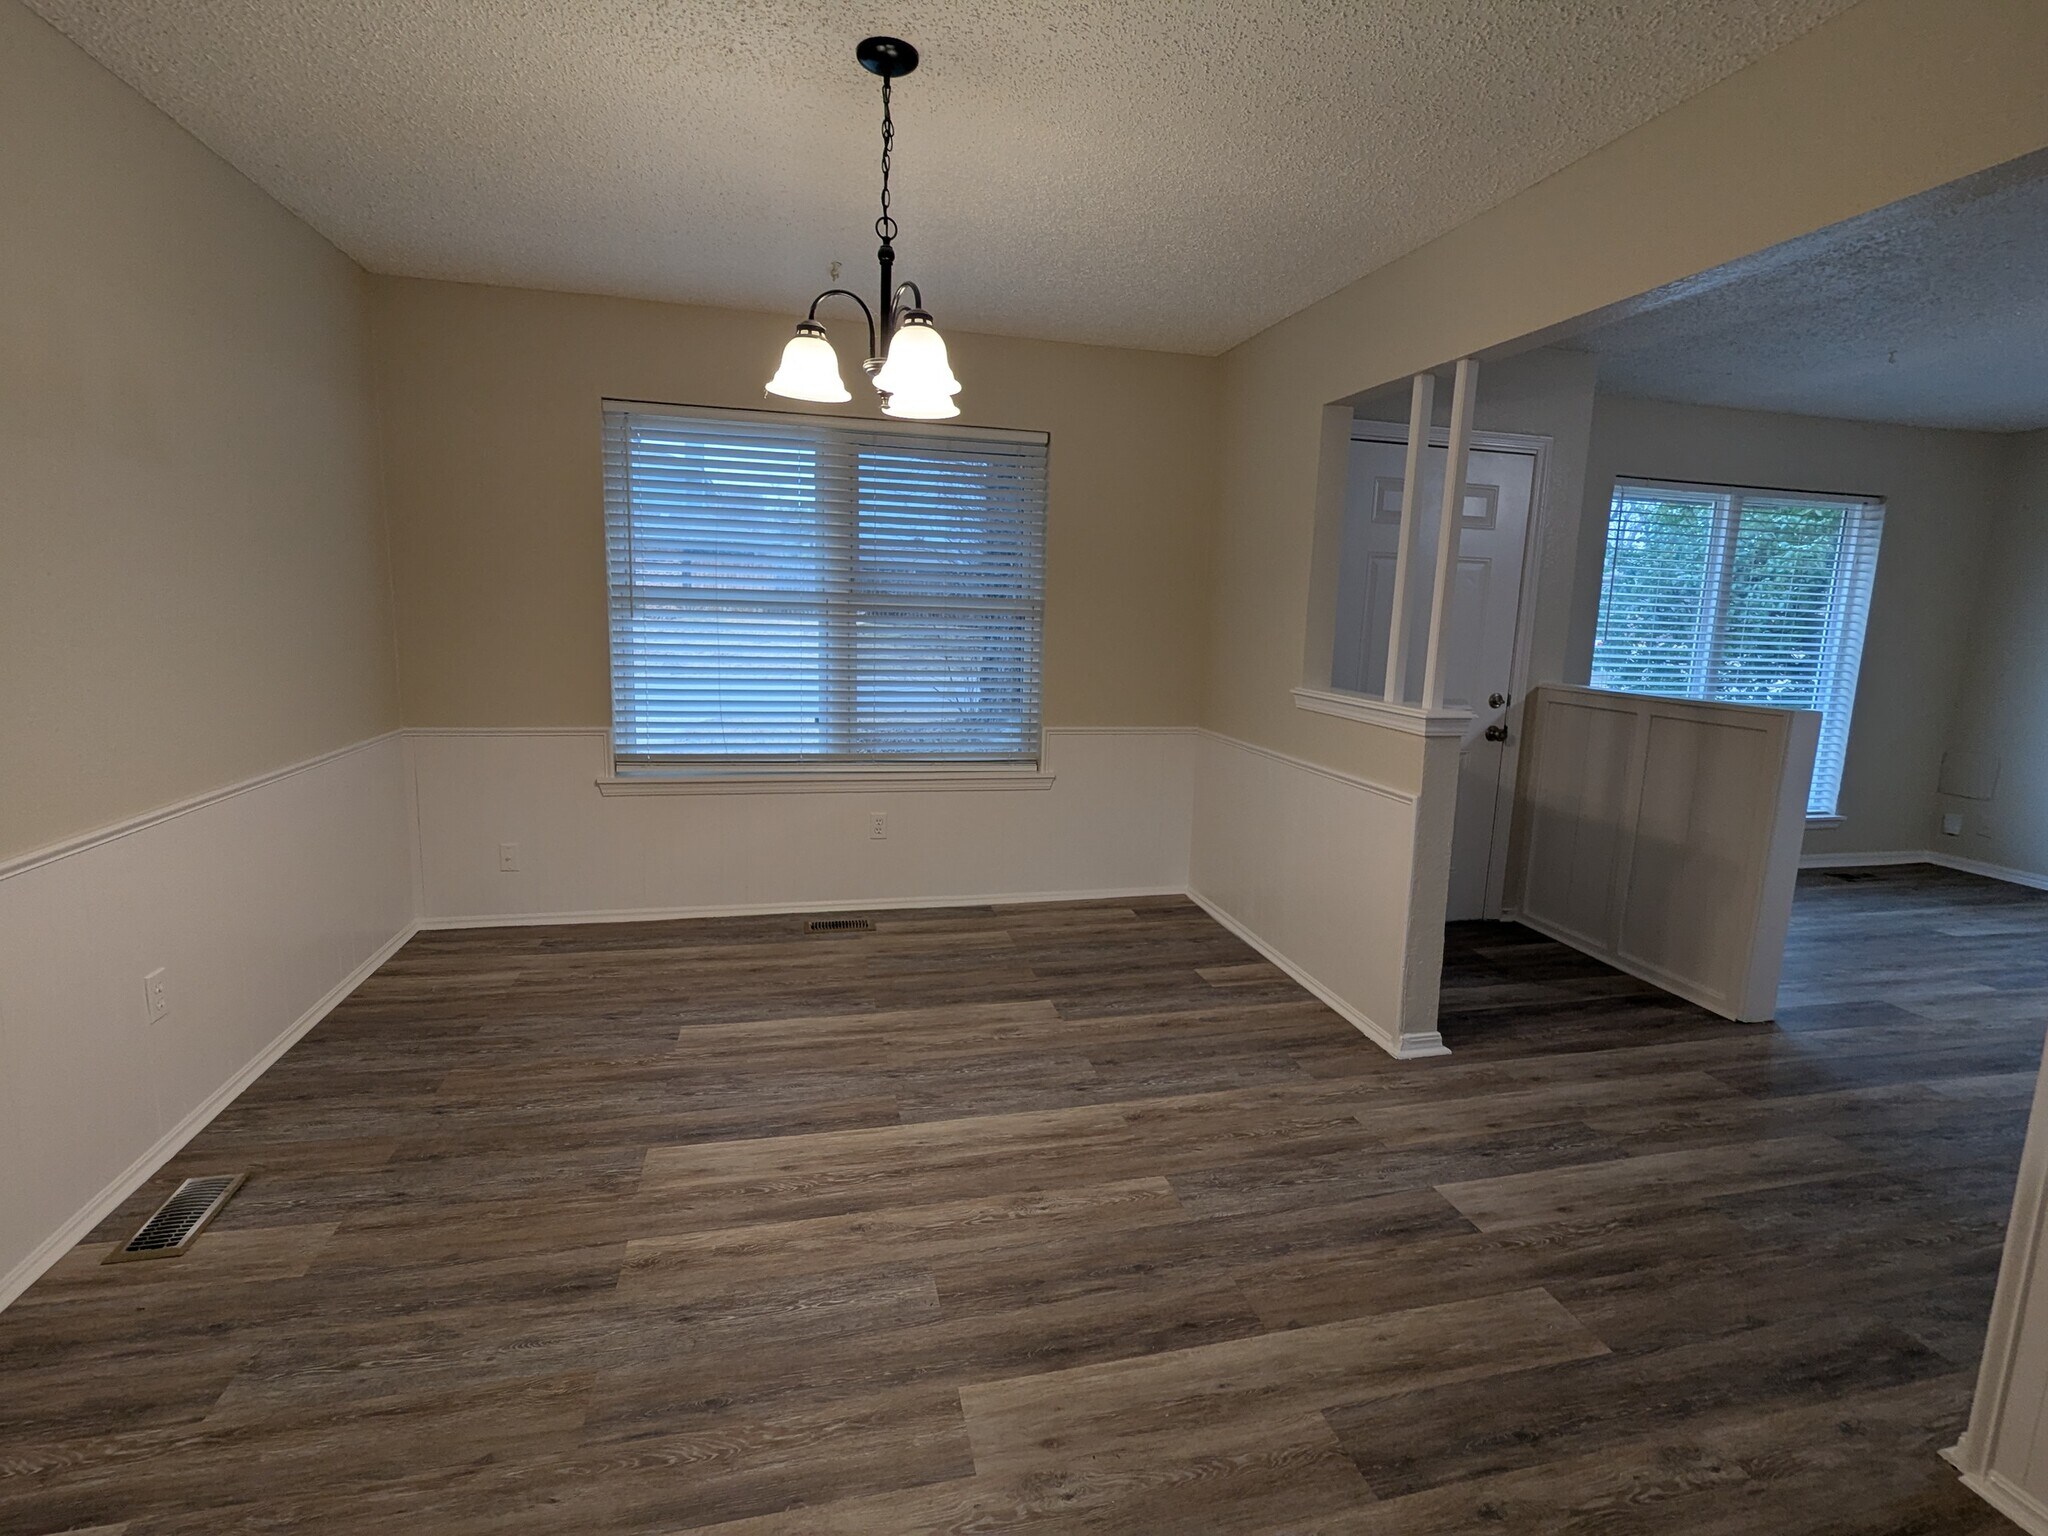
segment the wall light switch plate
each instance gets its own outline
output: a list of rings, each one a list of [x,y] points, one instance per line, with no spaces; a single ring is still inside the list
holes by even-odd
[[[1941,822],[1941,830],[1944,836],[1958,836],[1962,833],[1964,826],[1964,817],[1962,813],[1949,812],[1943,814]]]
[[[499,846],[499,858],[498,867],[501,872],[516,872],[521,868],[519,844],[513,842],[501,842]]]
[[[146,974],[143,980],[147,1022],[153,1024],[160,1021],[167,1016],[169,1009],[166,970],[162,966]]]
[[[874,839],[886,839],[888,835],[887,814],[883,812],[870,812],[869,817],[869,838]]]

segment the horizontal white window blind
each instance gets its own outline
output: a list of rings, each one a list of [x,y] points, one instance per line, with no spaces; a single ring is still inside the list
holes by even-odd
[[[1830,816],[1836,811],[1885,508],[1880,500],[1645,481],[1616,483],[1611,506],[1592,677],[1593,686],[1628,692],[1819,710],[1823,725],[1807,813]]]
[[[615,760],[621,771],[911,764],[1026,765],[1039,760],[1047,439],[1042,435],[738,411],[686,410],[606,402],[604,444]]]

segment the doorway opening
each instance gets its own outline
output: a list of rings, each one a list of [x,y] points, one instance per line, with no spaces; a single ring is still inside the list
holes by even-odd
[[[1533,613],[1531,534],[1538,520],[1550,438],[1501,432],[1472,432],[1443,644],[1442,706],[1470,714],[1461,731],[1447,921],[1501,918],[1514,783],[1515,706],[1526,684]],[[1448,431],[1432,430],[1422,458],[1417,496],[1407,493],[1409,427],[1401,423],[1361,420],[1352,426],[1337,582],[1331,681],[1334,688],[1397,702],[1422,698],[1431,610],[1428,584],[1436,563],[1437,520],[1428,513],[1441,500],[1448,459]],[[1404,592],[1400,554],[1405,514],[1411,503],[1424,511],[1409,531]],[[1406,630],[1402,646],[1393,645],[1396,622]],[[1397,655],[1400,675],[1389,676],[1389,659]]]

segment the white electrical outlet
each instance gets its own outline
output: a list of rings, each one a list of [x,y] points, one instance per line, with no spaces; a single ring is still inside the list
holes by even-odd
[[[870,812],[869,817],[869,838],[878,840],[886,839],[888,835],[887,814],[883,812]]]
[[[167,1016],[169,1009],[166,970],[162,966],[146,974],[143,980],[147,1022],[152,1024],[160,1021]]]
[[[1941,830],[1943,835],[1952,837],[1961,835],[1964,827],[1964,816],[1957,812],[1949,812],[1943,814],[1941,821]]]
[[[521,868],[519,844],[512,842],[500,842],[498,852],[498,867],[501,872],[516,872]]]

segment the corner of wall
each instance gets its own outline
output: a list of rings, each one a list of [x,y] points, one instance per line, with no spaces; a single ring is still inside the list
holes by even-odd
[[[385,278],[363,269],[359,286],[362,297],[367,396],[375,510],[383,559],[384,595],[384,623],[393,701],[393,727],[410,724],[405,691],[399,585],[397,577],[398,556],[392,478],[386,380],[386,327],[382,319],[380,294]]]

